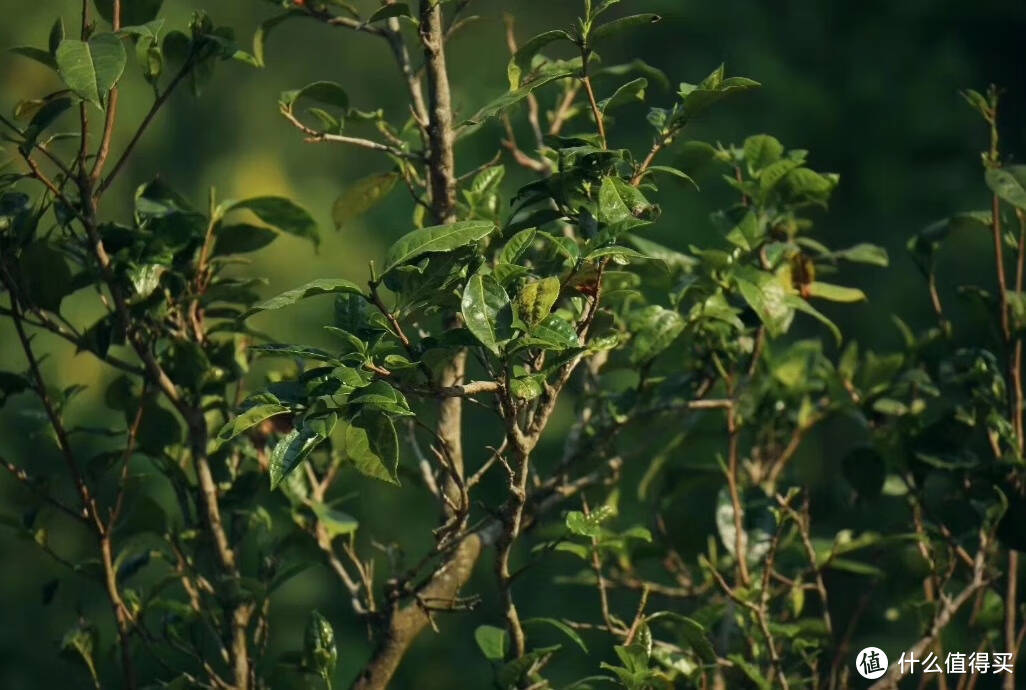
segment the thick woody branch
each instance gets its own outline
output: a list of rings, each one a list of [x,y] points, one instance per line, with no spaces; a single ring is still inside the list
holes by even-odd
[[[428,177],[433,212],[438,223],[446,224],[454,221],[456,183],[454,156],[454,138],[451,96],[445,53],[445,35],[442,24],[442,4],[431,0],[421,0],[419,33],[424,54],[428,88],[428,136],[429,140]]]

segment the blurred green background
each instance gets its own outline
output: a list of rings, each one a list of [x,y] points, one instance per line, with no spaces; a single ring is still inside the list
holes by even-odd
[[[1006,89],[1003,117],[1005,154],[1026,153],[1026,3],[1021,0],[792,0],[766,1],[630,0],[628,10],[660,12],[665,19],[647,30],[627,33],[600,52],[609,65],[639,57],[665,71],[672,82],[699,80],[722,61],[730,74],[756,78],[765,88],[714,110],[710,119],[696,124],[688,137],[731,144],[760,131],[774,134],[789,147],[810,149],[813,168],[841,173],[841,185],[828,212],[819,218],[820,236],[834,248],[867,241],[884,245],[891,253],[891,268],[850,270],[841,280],[864,288],[871,302],[830,311],[848,337],[873,346],[895,345],[900,337],[887,316],[894,312],[918,327],[930,321],[926,292],[903,247],[910,233],[951,212],[986,206],[977,153],[986,146],[983,126],[958,95],[959,89],[996,83]],[[106,215],[128,218],[133,187],[158,174],[201,206],[211,185],[221,198],[274,194],[295,198],[320,220],[324,242],[316,254],[308,244],[286,237],[257,255],[249,272],[268,278],[267,295],[318,277],[364,278],[368,261],[410,227],[410,199],[397,188],[382,206],[340,233],[331,229],[330,204],[349,181],[388,165],[366,151],[306,143],[276,112],[278,93],[322,78],[343,83],[357,108],[383,107],[396,123],[405,116],[404,92],[382,41],[299,20],[284,24],[270,37],[265,70],[225,63],[198,100],[182,89],[159,116],[105,204]],[[68,576],[33,547],[0,530],[0,689],[80,687],[87,677],[56,657],[56,642],[80,610],[107,619],[100,590]],[[453,39],[449,54],[457,110],[466,115],[506,88],[503,12],[515,12],[519,38],[571,22],[580,3],[561,0],[474,1],[470,11],[481,18]],[[487,620],[494,595],[486,574],[478,584],[486,603],[470,620],[442,619],[443,635],[424,634],[393,683],[396,688],[488,687],[489,670],[473,647],[472,626]],[[338,682],[349,680],[368,651],[364,630],[354,620],[342,593],[325,570],[316,567],[286,585],[275,604],[272,654],[299,646],[306,612],[318,607],[338,628],[343,650]],[[814,485],[814,511],[836,530],[868,518],[837,489],[837,448],[848,442],[849,430],[837,428],[811,440],[802,453],[801,477]],[[652,238],[679,247],[716,241],[707,216],[727,195],[714,175],[699,179],[703,193],[675,190],[658,198],[665,210]],[[359,516],[387,515],[374,535],[416,548],[431,509],[407,494],[362,486],[347,508]],[[57,15],[75,26],[79,4],[71,0],[0,0],[0,48],[43,44]],[[182,28],[193,8],[206,8],[217,23],[233,26],[243,46],[274,6],[252,0],[165,0],[168,27]],[[55,381],[99,386],[75,406],[84,420],[101,414],[101,388],[109,375],[91,359],[40,337],[53,352],[45,368]],[[33,435],[32,410],[21,397],[0,412],[0,453],[43,468],[59,466]],[[55,77],[33,62],[5,52],[0,55],[0,108],[9,113],[16,103],[56,88]],[[989,257],[986,238],[958,238],[942,258],[942,297],[957,309],[955,286],[983,269]],[[316,301],[258,325],[293,342],[319,343],[329,304]],[[707,482],[700,478],[681,491],[682,506],[673,525],[701,548],[713,522]],[[521,584],[522,610],[541,616],[553,600],[582,597],[582,610],[593,608],[591,589],[543,587],[553,568],[545,565]],[[466,172],[495,154],[501,129],[493,122],[460,146],[457,167]],[[643,107],[623,109],[611,131],[613,144],[648,147]],[[890,621],[883,600],[867,615],[867,627],[900,642],[915,621]],[[137,122],[148,105],[143,82],[133,73],[124,86],[122,118]],[[29,502],[5,475],[0,478],[0,512],[17,515]],[[25,365],[10,332],[0,329],[0,369],[19,369]],[[70,557],[89,548],[84,534],[56,532],[50,541]],[[65,301],[65,313],[80,324],[98,315],[89,299],[75,296]],[[41,590],[56,574],[62,578],[54,603],[44,607]],[[705,451],[699,446],[674,459],[681,471]],[[672,93],[649,89],[650,104],[669,105]],[[825,337],[814,325],[802,324],[803,336]],[[886,529],[887,511],[874,518]],[[510,188],[522,177],[511,169]]]

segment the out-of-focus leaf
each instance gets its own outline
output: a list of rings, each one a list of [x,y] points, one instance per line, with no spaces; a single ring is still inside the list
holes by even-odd
[[[282,232],[310,240],[316,247],[320,242],[316,223],[308,212],[291,201],[283,197],[271,196],[263,196],[232,203],[225,211],[247,210],[253,213],[262,221]]]
[[[371,175],[359,180],[340,194],[334,203],[332,210],[332,216],[336,229],[340,229],[372,208],[385,198],[394,187],[399,178],[399,174],[395,171]]]
[[[248,311],[245,316],[249,316],[259,312],[279,309],[285,307],[290,306],[304,299],[318,295],[346,293],[359,295],[363,293],[356,284],[344,279],[318,279],[300,287],[293,289],[257,304]]]
[[[501,661],[505,656],[509,647],[509,639],[505,629],[487,625],[482,625],[477,627],[474,634],[475,640],[479,648],[487,660],[492,661]]]

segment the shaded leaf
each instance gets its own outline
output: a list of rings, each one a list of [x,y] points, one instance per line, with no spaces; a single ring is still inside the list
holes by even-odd
[[[592,30],[590,38],[593,40],[601,40],[633,27],[656,23],[662,18],[659,15],[650,13],[643,13],[619,18],[598,27]]]
[[[346,453],[358,471],[367,476],[397,485],[400,483],[397,475],[398,459],[398,440],[392,420],[383,414],[364,412],[348,424],[345,434],[345,447]]]
[[[573,628],[559,620],[553,618],[541,617],[524,619],[521,624],[527,627],[543,624],[553,627],[560,631],[578,646],[583,652],[588,653],[588,649],[580,635]]]
[[[217,434],[216,441],[218,445],[230,440],[267,419],[277,415],[289,412],[289,408],[279,404],[264,404],[252,407],[225,424]]]
[[[344,279],[319,279],[310,282],[298,288],[292,289],[258,304],[252,307],[245,315],[247,317],[253,314],[264,311],[275,310],[292,305],[304,299],[318,295],[346,293],[358,295],[362,295],[362,291],[356,284]]]
[[[224,212],[247,209],[253,213],[262,221],[282,232],[310,240],[317,247],[320,241],[315,221],[308,212],[288,199],[275,196],[263,196],[232,203]]]

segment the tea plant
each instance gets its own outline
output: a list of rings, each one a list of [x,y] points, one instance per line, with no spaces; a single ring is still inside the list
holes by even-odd
[[[183,32],[166,27],[155,1],[84,3],[80,30],[72,38],[58,19],[47,47],[15,50],[56,70],[66,88],[20,106],[4,124],[14,162],[0,182],[1,311],[22,345],[23,363],[0,374],[3,396],[43,415],[43,437],[64,457],[62,476],[42,478],[30,458],[4,458],[4,465],[32,498],[29,510],[6,522],[69,570],[94,582],[109,600],[119,669],[110,664],[95,621],[81,620],[61,643],[96,685],[273,688],[302,679],[329,687],[341,668],[357,689],[385,688],[425,627],[475,638],[498,687],[850,687],[852,647],[869,600],[854,607],[830,598],[835,581],[869,592],[889,575],[871,561],[902,558],[917,563],[917,590],[891,590],[888,601],[921,619],[923,634],[908,652],[942,654],[944,634],[958,626],[989,650],[1015,655],[1022,642],[1016,551],[1023,542],[1021,353],[1026,173],[1000,164],[995,96],[967,95],[991,126],[993,143],[984,157],[994,208],[930,227],[909,244],[926,279],[939,324],[894,354],[859,353],[820,309],[824,303],[862,302],[863,292],[828,280],[841,263],[885,268],[887,252],[869,244],[830,249],[814,233],[839,177],[813,169],[814,156],[760,133],[733,147],[690,140],[692,125],[760,85],[719,68],[673,90],[663,72],[645,63],[605,64],[597,52],[620,32],[642,31],[659,16],[615,14],[616,0],[586,1],[577,23],[522,40],[507,17],[508,91],[467,114],[454,109],[445,47],[465,25],[466,0],[387,2],[366,11],[344,2],[285,1],[261,26],[249,52],[201,12]],[[240,258],[286,233],[319,242],[309,213],[282,196],[192,202],[157,179],[139,185],[130,222],[104,204],[105,193],[166,101],[187,81],[199,92],[215,66],[261,67],[276,60],[272,31],[284,21],[303,21],[318,39],[334,29],[379,37],[394,59],[409,108],[399,118],[350,99],[343,85],[322,80],[281,94],[282,124],[308,143],[359,148],[381,158],[380,172],[353,182],[334,204],[333,218],[341,229],[386,197],[402,194],[411,210],[408,228],[363,279],[320,278],[262,302]],[[792,470],[804,440],[838,420],[854,420],[864,442],[840,462],[853,501],[901,505],[908,529],[820,529],[814,501]],[[376,646],[368,660],[340,654],[331,621],[312,610],[301,650],[268,659],[275,590],[312,563],[328,568]],[[993,233],[999,290],[970,289],[999,328],[994,342],[961,343],[941,304],[933,260],[946,233],[979,226]],[[645,237],[649,226],[676,227],[659,209],[660,196],[697,193],[690,173],[671,164],[676,146],[716,168],[735,200],[711,217],[722,238],[712,246],[694,246],[680,229],[671,248]],[[77,388],[56,387],[34,336],[45,331],[110,366],[104,401],[122,420],[99,430],[72,422]],[[375,538],[375,526],[393,518],[365,504],[355,516],[339,511],[339,500],[376,482],[432,500],[431,512],[401,517],[431,547],[413,555]],[[330,348],[268,340],[250,321],[324,294],[333,296]],[[543,563],[566,570],[550,584],[588,593],[593,615],[531,610],[518,595],[521,581]],[[680,550],[680,491],[695,486],[714,487],[716,533],[694,554]],[[152,107],[115,153],[119,81],[138,71],[153,87]],[[74,563],[49,544],[50,524],[67,521],[96,547],[93,558]],[[77,290],[93,294],[104,315],[84,325],[61,313],[62,300]],[[458,144],[502,130],[492,159],[476,168],[463,165]],[[564,683],[572,648],[587,653],[595,675]],[[482,610],[492,622],[468,631],[459,627],[469,609]],[[168,490],[163,501],[139,488],[154,471]],[[626,145],[640,117],[651,142],[639,151]],[[532,179],[509,193],[505,163]],[[256,356],[280,363],[262,378],[249,372]],[[905,671],[895,665],[876,687],[894,687]],[[482,592],[469,582],[474,573],[488,573],[493,587]],[[539,452],[552,438],[562,441],[559,458]],[[1015,253],[1014,281],[1005,277],[1005,250]],[[489,444],[464,444],[470,423]],[[549,632],[565,638],[561,646],[540,643]],[[787,336],[798,321],[810,338]]]

